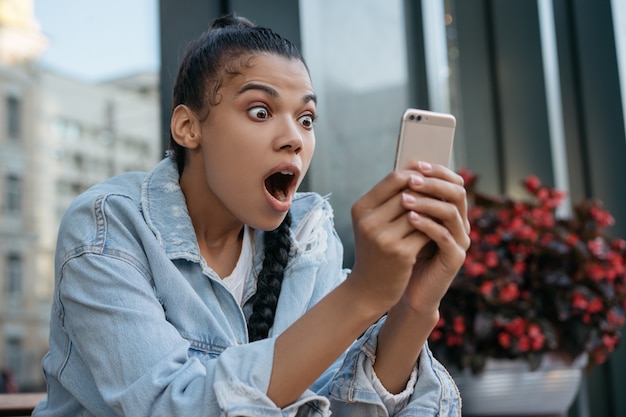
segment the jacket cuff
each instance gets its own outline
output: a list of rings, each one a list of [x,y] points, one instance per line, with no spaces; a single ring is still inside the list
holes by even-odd
[[[330,404],[328,399],[309,390],[305,391],[298,400],[283,409],[276,406],[266,393],[269,386],[269,381],[272,371],[275,342],[276,338],[270,338],[245,345],[245,352],[243,347],[232,347],[226,350],[220,355],[213,386],[219,406],[223,411],[223,415],[233,415],[267,417],[276,417],[295,416],[300,408],[306,406],[323,411],[330,415]],[[251,355],[250,350],[254,344],[254,349]]]

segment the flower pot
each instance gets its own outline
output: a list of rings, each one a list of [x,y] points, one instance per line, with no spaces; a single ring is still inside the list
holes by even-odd
[[[580,386],[583,369],[587,362],[587,355],[580,356],[572,363],[567,363],[557,355],[546,354],[539,369],[531,371],[527,362],[523,360],[488,359],[485,369],[481,374],[474,375],[468,370],[451,373],[461,392],[463,416],[531,416],[566,415],[575,398]]]

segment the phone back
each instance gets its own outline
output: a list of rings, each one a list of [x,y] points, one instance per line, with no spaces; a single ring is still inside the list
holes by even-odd
[[[402,116],[395,163],[395,169],[404,169],[413,161],[425,161],[446,166],[450,165],[452,146],[456,122],[454,116],[447,114],[415,109],[407,109]]]

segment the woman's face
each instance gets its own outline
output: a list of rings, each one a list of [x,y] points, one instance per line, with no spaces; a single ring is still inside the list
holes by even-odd
[[[217,92],[216,105],[210,108],[208,117],[201,122],[200,152],[195,153],[201,155],[208,192],[231,213],[242,222],[258,229],[273,230],[281,223],[291,205],[293,196],[309,167],[315,145],[313,126],[316,108],[316,101],[309,75],[302,61],[269,54],[257,54],[240,58],[242,70],[236,75],[228,75],[223,85]]]

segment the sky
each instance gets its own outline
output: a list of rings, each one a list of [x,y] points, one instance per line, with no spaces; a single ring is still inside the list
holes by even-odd
[[[43,66],[61,74],[89,82],[98,82],[142,71],[157,71],[159,67],[158,34],[158,0],[34,0],[34,13],[42,32],[48,39],[48,46],[40,58],[40,62]]]

